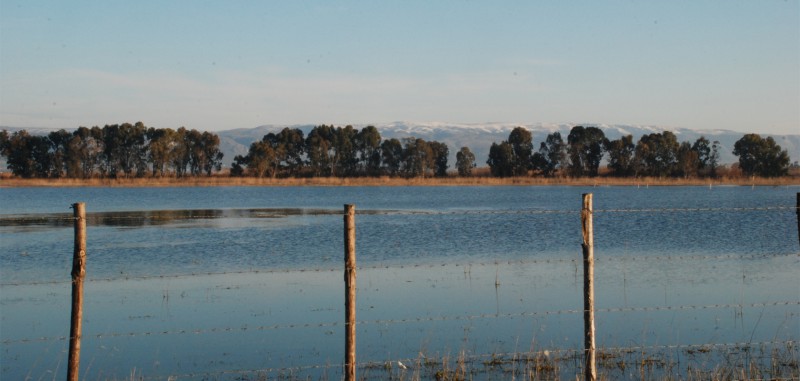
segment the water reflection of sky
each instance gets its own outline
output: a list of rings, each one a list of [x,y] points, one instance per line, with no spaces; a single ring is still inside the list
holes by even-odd
[[[293,271],[88,282],[86,288],[83,358],[108,377],[114,369],[118,378],[134,367],[148,374],[190,374],[201,368],[206,372],[232,369],[258,369],[337,363],[342,356],[343,283],[340,271]],[[430,356],[467,351],[471,353],[500,353],[552,348],[576,349],[582,347],[581,279],[571,261],[558,263],[412,266],[360,269],[358,279],[359,361],[381,361],[392,358],[414,358],[421,352]],[[709,266],[677,266],[672,261],[598,263],[596,288],[598,345],[607,347],[768,341],[778,339],[797,340],[798,305],[759,305],[770,302],[798,300],[795,280],[797,257],[785,257],[756,261],[731,260]],[[2,341],[46,337],[42,342],[4,344],[4,374],[13,375],[20,369],[41,375],[55,368],[67,342],[50,339],[66,336],[68,327],[69,284],[2,288],[3,327]],[[712,307],[718,304],[742,305],[738,307]],[[715,276],[707,276],[709,267],[714,267]]]
[[[342,245],[341,216],[338,211],[326,210],[247,209],[243,210],[196,210],[96,213],[89,213],[88,243],[92,269],[88,277],[105,278],[123,275],[127,276],[284,268],[317,268],[338,262]],[[577,213],[538,213],[534,211],[481,213],[414,213],[372,209],[357,216],[359,262],[363,264],[402,264],[455,263],[555,259],[578,259],[580,243],[580,221]],[[721,210],[702,212],[632,213],[599,212],[595,218],[595,242],[598,258],[712,255],[736,255],[767,256],[796,253],[796,243],[786,237],[796,236],[793,210],[769,210],[741,211]],[[0,259],[5,265],[0,270],[5,282],[38,279],[66,280],[65,264],[71,259],[71,220],[62,216],[15,216],[0,218]]]
[[[299,207],[290,192],[238,189],[234,191],[278,205],[274,208],[255,207],[243,201],[221,201],[221,209],[189,209],[191,200],[169,209],[179,198],[168,191],[166,201],[151,200],[152,210],[108,211],[90,211],[83,355],[86,378],[127,378],[134,368],[146,376],[207,374],[242,369],[331,366],[305,369],[306,374],[338,378],[343,342],[342,220],[340,207],[322,206],[353,195],[356,190],[296,190],[309,198],[309,207]],[[407,204],[377,199],[384,191],[358,189],[367,199],[357,215],[359,362],[420,358],[419,354],[456,357],[461,350],[477,355],[545,349],[578,349],[582,347],[582,272],[580,254],[579,188],[501,188],[495,201],[482,200],[484,189],[415,190],[424,193],[420,203],[398,193]],[[797,340],[800,335],[800,286],[795,279],[800,268],[794,210],[731,210],[735,207],[793,205],[794,193],[781,189],[723,189],[722,210],[651,212],[599,212],[595,215],[596,295],[598,346],[605,347],[653,346]],[[0,223],[1,378],[62,378],[65,366],[69,316],[69,272],[73,250],[70,214],[48,210],[24,213],[4,203]],[[707,189],[640,191],[610,188],[596,190],[595,208],[643,208],[654,197],[657,207],[671,205],[655,196],[699,207],[710,201]],[[237,378],[235,373],[223,373],[223,379]],[[563,208],[567,198],[575,208]],[[525,208],[513,208],[522,199]]]

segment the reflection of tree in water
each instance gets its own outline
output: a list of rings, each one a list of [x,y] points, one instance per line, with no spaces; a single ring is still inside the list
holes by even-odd
[[[341,214],[340,210],[319,209],[284,208],[259,208],[255,209],[210,209],[176,210],[132,211],[102,212],[87,213],[87,226],[133,227],[156,226],[173,224],[177,222],[185,222],[226,218],[282,218],[291,216],[310,215],[328,215]],[[54,214],[19,215],[0,217],[0,227],[16,227],[33,226],[63,228],[73,226],[73,218],[70,213]]]

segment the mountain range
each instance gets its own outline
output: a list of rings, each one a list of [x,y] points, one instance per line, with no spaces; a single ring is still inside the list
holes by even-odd
[[[520,126],[529,129],[533,136],[535,151],[549,133],[560,132],[564,141],[575,124],[557,124],[537,123],[531,124],[509,123],[489,123],[467,124],[432,122],[394,122],[381,124],[371,124],[377,128],[383,139],[414,137],[430,141],[437,141],[447,144],[450,151],[449,163],[451,169],[455,167],[455,156],[461,147],[469,147],[476,157],[476,165],[485,167],[491,143],[505,141],[513,128]],[[702,135],[711,142],[720,141],[720,163],[729,164],[737,162],[738,158],[732,154],[734,143],[746,133],[722,129],[712,130],[700,130],[643,125],[601,124],[588,123],[581,125],[598,127],[603,130],[607,138],[616,139],[629,134],[633,136],[635,143],[643,135],[668,131],[674,132],[680,142],[687,141],[692,143]],[[271,132],[277,132],[287,127],[301,129],[306,136],[316,125],[306,124],[298,125],[264,125],[256,127],[216,131],[220,139],[220,149],[224,154],[223,165],[229,167],[236,155],[246,155],[251,144]],[[792,162],[800,160],[800,134],[786,135],[761,134],[763,138],[770,135],[789,155]],[[56,129],[36,128],[26,128],[30,134],[46,134]],[[6,127],[0,126],[0,130],[5,129],[12,132],[22,128]],[[360,129],[367,126],[367,124],[354,124],[353,128]],[[1,171],[5,169],[5,163],[0,162],[2,166]]]
[[[461,147],[469,147],[476,157],[476,165],[485,167],[491,143],[507,140],[510,132],[516,127],[524,127],[532,132],[534,143],[534,149],[538,150],[539,145],[551,133],[559,131],[565,141],[571,129],[576,124],[551,124],[539,123],[531,124],[497,123],[465,124],[430,122],[426,123],[406,122],[395,122],[383,124],[371,124],[377,128],[383,139],[412,137],[421,138],[427,141],[438,141],[447,144],[450,151],[449,163],[452,169],[455,165],[455,155]],[[635,143],[642,135],[672,131],[680,142],[687,141],[692,143],[702,135],[711,142],[720,141],[720,163],[727,164],[738,162],[738,158],[732,154],[733,146],[745,133],[728,130],[699,130],[641,125],[588,124],[581,125],[597,127],[604,131],[606,137],[613,140],[629,134],[633,136]],[[286,127],[301,129],[306,136],[315,125],[263,125],[254,128],[226,130],[217,132],[221,140],[220,147],[225,155],[224,161],[228,166],[235,155],[246,155],[250,144],[271,132],[277,132]],[[800,160],[800,135],[775,135],[761,134],[763,138],[770,135],[789,155],[792,162]],[[368,124],[358,125],[353,124],[353,128],[360,129]]]

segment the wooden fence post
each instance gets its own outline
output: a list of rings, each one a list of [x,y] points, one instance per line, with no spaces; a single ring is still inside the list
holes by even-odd
[[[344,206],[344,233],[345,267],[344,275],[345,287],[345,325],[346,329],[345,348],[345,381],[356,381],[356,342],[355,338],[356,334],[356,268],[355,241],[355,205],[348,204]]]
[[[798,239],[800,243],[800,192],[798,192],[796,196],[796,210],[797,216],[798,234]]]
[[[593,245],[593,220],[592,193],[582,194],[582,208],[581,215],[583,242],[582,245],[584,268],[584,313],[585,381],[595,381],[597,376],[596,370],[595,341],[594,304],[594,289],[593,268],[594,264]]]
[[[81,333],[82,327],[82,316],[83,286],[85,274],[86,248],[86,230],[85,203],[76,203],[72,205],[74,216],[74,241],[73,264],[71,273],[72,283],[72,301],[69,348],[68,359],[68,368],[67,381],[77,381],[79,373]]]

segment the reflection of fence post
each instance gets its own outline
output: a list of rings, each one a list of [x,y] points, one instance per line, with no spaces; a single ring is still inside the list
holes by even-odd
[[[74,241],[73,264],[71,273],[72,281],[72,303],[68,360],[68,368],[67,381],[78,381],[80,357],[80,348],[82,319],[83,284],[85,275],[86,247],[86,228],[85,207],[85,203],[76,203],[72,205],[74,216]]]
[[[584,266],[584,318],[585,376],[585,380],[590,381],[596,380],[595,337],[594,308],[594,289],[593,268],[594,264],[593,247],[593,222],[592,215],[593,211],[592,202],[592,193],[582,194],[583,202],[581,214],[582,229],[583,241],[582,246]]]
[[[355,244],[355,205],[349,204],[344,205],[344,236],[345,258],[345,270],[344,274],[345,288],[345,325],[346,329],[345,348],[345,381],[355,381],[355,357],[356,343],[355,338],[356,332],[355,328],[356,304],[356,267]]]

